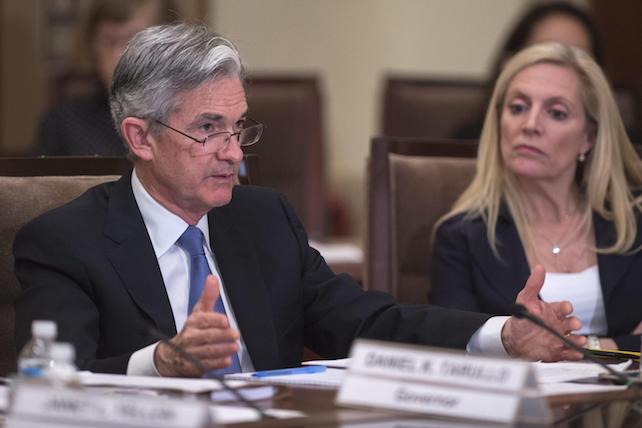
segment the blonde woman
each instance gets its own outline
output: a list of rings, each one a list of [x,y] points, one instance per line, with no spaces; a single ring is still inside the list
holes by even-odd
[[[570,300],[583,327],[575,333],[588,336],[589,348],[640,350],[640,322],[642,318],[642,196],[642,164],[627,136],[609,84],[599,66],[583,51],[556,42],[529,47],[512,58],[499,76],[486,116],[479,147],[476,176],[448,213],[440,220],[435,230],[431,303],[456,308],[494,314],[507,314],[531,268],[539,263],[548,271],[539,297],[545,301]]]

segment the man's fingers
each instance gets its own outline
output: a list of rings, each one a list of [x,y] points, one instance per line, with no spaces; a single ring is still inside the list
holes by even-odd
[[[219,286],[217,278],[212,275],[208,275],[204,286],[203,291],[197,303],[195,304],[192,312],[214,312],[214,305],[219,296]]]
[[[195,356],[201,360],[206,360],[214,358],[221,358],[228,357],[237,352],[239,347],[235,341],[230,343],[216,344],[212,344],[200,346],[190,349],[191,355]]]
[[[232,362],[232,358],[229,354],[228,356],[216,357],[204,359],[199,359],[200,364],[197,368],[193,361],[180,357],[173,360],[173,365],[172,369],[174,372],[173,376],[192,377],[199,377],[203,375],[202,368],[207,372],[207,371],[225,368],[230,366]]]
[[[208,329],[191,329],[187,330],[182,334],[181,341],[184,346],[198,346],[204,344],[232,343],[239,339],[239,332],[236,330],[227,328],[227,329],[210,328]]]
[[[185,327],[189,328],[204,329],[210,328],[225,329],[229,328],[229,321],[226,315],[216,312],[194,312],[186,319]]]
[[[571,303],[567,301],[562,301],[558,302],[553,302],[549,303],[550,306],[553,312],[558,319],[563,319],[570,315],[573,311],[573,307]]]
[[[523,289],[519,293],[516,300],[519,303],[524,304],[533,301],[538,300],[539,293],[543,285],[545,276],[545,271],[543,267],[537,264],[533,269]]]
[[[213,370],[225,368],[229,367],[232,363],[232,356],[226,356],[228,357],[214,358],[203,360],[203,365],[209,370]]]
[[[581,321],[576,317],[572,316],[574,317],[569,317],[563,320],[562,323],[562,329],[564,331],[560,334],[569,334],[580,329],[582,325],[581,326]]]
[[[561,352],[561,360],[577,361],[583,359],[584,355],[580,352],[574,350],[568,347],[564,347],[566,348]],[[585,345],[587,340],[585,336],[579,336],[571,335],[566,338],[580,348],[583,348]]]
[[[581,348],[582,348],[586,345],[587,341],[587,340],[586,336],[578,335],[572,335],[568,336],[568,339]]]

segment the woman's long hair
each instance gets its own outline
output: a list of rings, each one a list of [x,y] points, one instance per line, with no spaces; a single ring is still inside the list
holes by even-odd
[[[498,256],[496,230],[499,211],[502,200],[507,204],[525,248],[531,243],[526,227],[527,221],[524,203],[520,196],[515,175],[506,167],[500,152],[500,119],[508,86],[517,73],[529,66],[540,63],[550,63],[570,68],[576,72],[581,82],[581,96],[587,119],[595,125],[595,144],[587,154],[585,162],[577,166],[576,181],[584,201],[585,217],[590,224],[593,211],[614,224],[617,239],[608,246],[596,250],[601,253],[625,253],[631,251],[637,234],[636,211],[642,211],[642,197],[635,197],[631,190],[642,187],[642,163],[627,135],[610,86],[603,72],[591,57],[580,49],[556,43],[545,43],[527,48],[516,55],[510,60],[498,78],[486,116],[479,143],[476,174],[471,184],[456,201],[451,211],[438,221],[436,227],[444,221],[458,214],[465,213],[464,221],[480,217],[486,224],[488,240],[494,252]]]

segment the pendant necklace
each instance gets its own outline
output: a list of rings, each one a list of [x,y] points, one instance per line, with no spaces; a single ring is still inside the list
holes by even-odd
[[[536,234],[537,238],[544,241],[548,250],[546,252],[550,256],[543,258],[545,259],[549,258],[556,270],[557,271],[568,271],[568,266],[561,267],[562,260],[561,259],[563,251],[572,242],[575,237],[582,236],[586,225],[586,224],[583,220],[582,222],[571,228],[567,234],[560,236],[561,240],[554,241],[550,239],[542,233]],[[585,253],[586,249],[584,245],[581,252],[573,259],[581,258]],[[539,253],[537,244],[533,246],[536,254]]]

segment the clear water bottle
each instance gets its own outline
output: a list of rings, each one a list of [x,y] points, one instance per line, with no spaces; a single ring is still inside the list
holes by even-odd
[[[75,348],[69,343],[55,342],[51,344],[50,354],[51,360],[49,365],[44,371],[44,377],[48,382],[54,386],[78,386],[79,380],[75,363]]]
[[[43,376],[46,369],[50,366],[51,360],[51,346],[57,335],[57,326],[54,321],[42,320],[34,320],[31,327],[32,337],[23,348],[18,357],[18,376],[24,378],[39,378]]]

